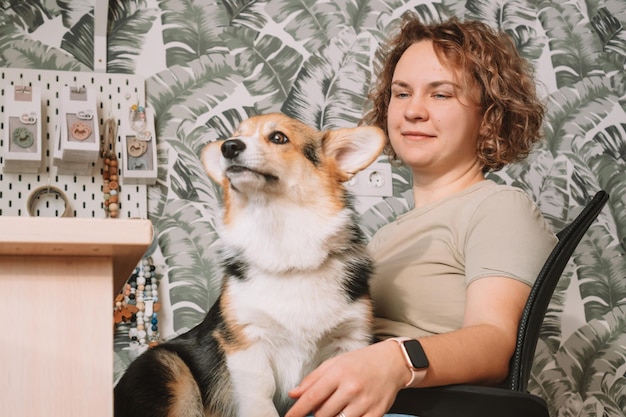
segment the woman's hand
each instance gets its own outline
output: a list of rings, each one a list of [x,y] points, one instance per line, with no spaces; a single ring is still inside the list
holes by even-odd
[[[290,391],[289,395],[298,400],[284,417],[303,417],[314,413],[315,417],[334,417],[342,413],[346,417],[380,417],[389,409],[395,399],[397,393],[409,379],[411,375],[396,342],[381,342],[358,350],[345,353],[324,362],[315,370],[302,380],[299,386]]]

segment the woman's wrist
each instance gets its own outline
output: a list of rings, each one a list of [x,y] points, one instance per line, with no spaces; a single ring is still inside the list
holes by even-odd
[[[398,391],[406,387],[411,377],[411,373],[407,368],[406,363],[398,344],[393,340],[387,339],[381,342],[383,345],[387,345],[388,357],[389,359],[388,364],[392,379],[396,386]]]
[[[422,382],[426,375],[428,369],[429,363],[419,341],[406,337],[389,338],[388,340],[397,346],[397,350],[400,354],[403,366],[408,371],[409,377],[407,381],[405,378],[403,388],[418,386]]]

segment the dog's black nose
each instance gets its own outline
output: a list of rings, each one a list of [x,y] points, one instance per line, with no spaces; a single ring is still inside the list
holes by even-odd
[[[222,154],[225,158],[230,159],[237,157],[246,147],[244,142],[238,139],[227,139],[221,146],[221,150]]]

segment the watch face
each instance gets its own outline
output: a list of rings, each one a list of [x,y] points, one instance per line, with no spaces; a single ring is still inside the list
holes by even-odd
[[[427,368],[429,366],[429,362],[421,345],[417,340],[408,340],[404,342],[404,346],[412,364],[415,369]]]

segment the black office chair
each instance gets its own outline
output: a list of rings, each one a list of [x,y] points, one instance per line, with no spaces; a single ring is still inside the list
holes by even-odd
[[[605,191],[599,191],[574,220],[557,234],[559,240],[543,266],[531,291],[520,322],[515,350],[510,363],[510,374],[501,387],[492,387],[469,385],[455,385],[427,388],[412,388],[401,390],[395,400],[390,412],[423,417],[550,417],[545,400],[528,392],[527,386],[539,335],[545,314],[555,288],[569,260],[580,241],[607,201],[609,196]]]

